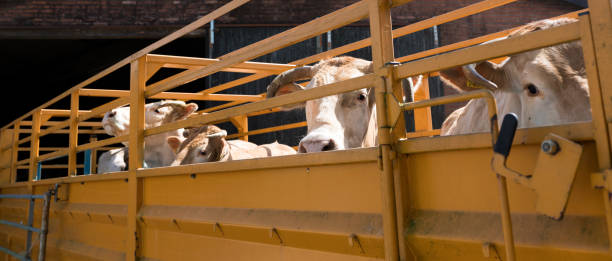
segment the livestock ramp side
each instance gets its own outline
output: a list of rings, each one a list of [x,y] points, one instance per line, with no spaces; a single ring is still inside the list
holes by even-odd
[[[215,59],[151,54],[156,49],[247,2],[235,0],[97,74],[1,129],[0,194],[55,194],[50,205],[46,257],[52,260],[459,260],[610,260],[612,231],[610,137],[606,115],[612,115],[612,77],[607,72],[612,71],[612,10],[609,1],[589,1],[590,10],[567,14],[577,22],[483,45],[478,44],[509,34],[509,30],[402,57],[395,57],[392,39],[514,2],[510,0],[487,0],[392,31],[390,10],[409,1],[365,0]],[[494,59],[570,41],[581,41],[588,76],[592,121],[519,130],[506,143],[513,149],[502,167],[495,164],[502,154],[493,152],[492,141],[498,137],[497,123],[491,132],[442,137],[432,126],[430,106],[481,98],[486,99],[493,124],[498,117],[492,92],[482,90],[459,95],[429,98],[427,84],[416,93],[414,102],[401,103],[403,79],[414,76],[435,77],[438,71],[465,64]],[[143,169],[143,137],[179,128],[226,122],[236,127],[228,137],[249,140],[249,136],[305,126],[303,121],[249,131],[249,119],[280,112],[278,107],[364,88],[372,88],[377,99],[378,146],[372,147],[254,159]],[[236,86],[371,45],[374,73],[279,97],[218,93]],[[286,64],[249,62],[256,58],[367,17],[372,37]],[[197,101],[225,101],[186,119],[150,129],[144,129],[144,99],[175,99]],[[559,177],[532,187],[512,173],[537,174],[548,169],[572,170],[568,192],[553,200],[562,202],[561,217],[550,218],[541,210],[558,209],[539,198],[560,189]],[[129,135],[85,141],[79,134],[102,133],[99,119],[107,110],[128,104],[132,107]],[[130,143],[128,171],[88,176],[95,165],[95,154],[123,141]],[[0,199],[0,219],[23,224],[32,212],[35,224],[41,224],[42,205],[36,202],[31,210],[26,199]],[[189,92],[171,92],[175,88],[220,71],[250,75],[208,89]],[[26,253],[27,232],[3,223],[0,227],[0,245],[17,253]],[[87,87],[114,71],[130,66],[130,90],[98,89]],[[41,141],[51,134],[68,136],[68,147],[43,147]],[[558,153],[547,153],[540,144],[554,137],[562,148]],[[406,132],[403,111],[414,110],[415,132]],[[165,67],[182,70],[154,83],[150,78]],[[79,104],[80,97],[106,97],[100,105]],[[44,178],[45,170],[66,170],[66,177]],[[53,104],[68,99],[71,107],[58,110]],[[566,144],[583,148],[580,155],[568,151]],[[39,250],[34,242],[30,256],[36,256]],[[0,260],[11,260],[11,255],[0,253]],[[47,163],[63,157],[66,163]],[[89,159],[76,156],[88,151]],[[500,140],[506,138],[504,127]]]

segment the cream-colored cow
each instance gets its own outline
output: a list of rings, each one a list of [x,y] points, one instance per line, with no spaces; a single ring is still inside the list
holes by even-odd
[[[197,128],[189,129],[187,139],[181,141],[180,137],[174,136],[167,139],[168,144],[176,153],[176,159],[171,165],[173,166],[208,162],[225,161],[266,157],[296,154],[294,149],[286,145],[280,144],[276,142],[258,146],[252,143],[238,140],[226,141],[225,138],[227,135],[226,131],[219,128],[213,125],[208,125]]]
[[[483,62],[447,70],[440,72],[442,80],[460,91],[473,90],[470,86],[477,85],[492,90],[496,99],[499,118],[508,113],[513,112],[519,116],[519,128],[553,125],[574,122],[591,120],[589,93],[581,45],[578,41],[572,42],[513,55],[499,65],[491,62]],[[478,99],[471,101],[465,106],[455,111],[445,120],[441,129],[441,135],[451,135],[490,131],[490,121],[488,117],[486,101]],[[561,18],[545,20],[532,23],[510,34],[509,38],[577,21],[576,19]]]
[[[330,96],[283,108],[287,110],[301,107],[305,107],[308,130],[307,135],[300,140],[298,152],[314,152],[374,146],[377,144],[377,123],[375,97],[373,88],[364,88],[359,90]],[[267,98],[273,97],[306,89],[310,89],[345,80],[365,75],[373,72],[373,62],[346,56],[323,60],[313,66],[305,66],[286,71],[276,77],[267,88]],[[298,85],[296,81],[311,79],[310,83],[305,87]],[[413,85],[420,86],[420,81]],[[409,79],[411,84],[413,79]]]
[[[196,111],[198,107],[195,103],[186,104],[184,101],[166,100],[145,104],[145,127],[146,129],[160,126],[172,122],[184,119]],[[170,166],[174,159],[174,154],[166,142],[167,136],[182,136],[183,128],[149,136],[144,139],[145,146],[144,151],[144,167],[150,167]],[[126,106],[113,109],[105,114],[102,121],[102,125],[107,134],[113,136],[121,136],[129,134],[130,120],[130,107]],[[109,172],[122,171],[127,169],[127,162],[128,150],[126,146],[125,148],[115,149],[104,153],[100,156],[97,174]]]

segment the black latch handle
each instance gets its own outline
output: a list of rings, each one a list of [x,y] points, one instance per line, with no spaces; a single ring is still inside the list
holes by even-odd
[[[510,113],[505,115],[503,119],[502,124],[497,141],[494,147],[494,152],[505,156],[506,158],[509,154],[515,134],[516,129],[518,125],[518,119],[517,115],[513,113]]]

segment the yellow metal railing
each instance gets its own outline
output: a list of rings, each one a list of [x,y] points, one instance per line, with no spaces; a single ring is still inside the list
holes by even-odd
[[[29,168],[27,185],[31,191],[33,184],[103,179],[128,179],[129,195],[127,220],[128,236],[126,251],[128,260],[135,260],[137,227],[136,218],[142,192],[139,178],[158,175],[188,175],[195,167],[173,167],[142,170],[143,137],[189,126],[231,121],[239,128],[239,132],[228,137],[240,137],[306,126],[303,122],[250,131],[244,121],[249,117],[278,111],[278,107],[345,92],[375,86],[378,104],[385,104],[386,94],[401,95],[400,79],[420,75],[434,75],[438,70],[495,58],[575,40],[590,41],[585,48],[609,55],[610,52],[600,51],[602,43],[609,41],[609,36],[590,24],[589,17],[581,18],[581,22],[570,24],[507,39],[493,43],[456,50],[505,35],[510,31],[501,32],[399,58],[394,57],[392,39],[513,2],[513,0],[487,0],[438,16],[391,31],[390,8],[410,1],[389,1],[364,0],[312,21],[222,56],[217,59],[210,59],[155,55],[150,52],[194,30],[216,18],[244,4],[248,0],[234,0],[193,23],[113,65],[2,128],[13,128],[13,144],[5,149],[12,149],[11,169],[11,183],[14,183],[17,169]],[[346,53],[372,45],[375,73],[296,93],[268,99],[260,95],[216,94],[218,92],[278,73],[294,67],[312,63],[327,57]],[[388,123],[393,121],[382,107],[378,110],[380,150],[379,156],[382,166],[383,220],[386,260],[398,260],[400,255],[406,256],[402,237],[397,227],[403,217],[396,212],[395,192],[402,189],[393,180],[395,174],[392,161],[395,155],[391,145],[407,135],[402,120],[392,132]],[[73,177],[33,182],[37,164],[47,159],[68,155],[68,176],[76,176],[76,169],[82,166],[76,162],[76,152],[95,149],[126,141],[130,144],[129,171],[100,177]],[[257,63],[248,61],[253,59],[365,18],[369,18],[372,37],[287,64]],[[144,102],[146,98],[165,99],[227,101],[227,103],[202,110],[211,113],[195,115],[184,120],[149,129],[144,129]],[[95,118],[116,107],[128,104],[131,106],[130,134],[78,145],[78,133],[100,133],[99,124],[84,121]],[[604,117],[612,107],[606,105],[608,88],[590,92],[600,101],[594,104],[594,124],[599,127],[596,134],[601,168],[610,168],[609,149],[609,137]],[[173,88],[220,71],[250,73],[251,75],[195,93],[168,92]],[[84,89],[90,84],[129,64],[131,69],[130,90],[110,90]],[[460,96],[432,100],[427,96],[428,88],[423,88],[415,102],[401,105],[402,109],[420,109],[439,104],[474,98],[492,98],[490,93],[482,91]],[[39,147],[40,137],[56,133],[69,133],[69,146],[41,155],[40,152],[50,150]],[[431,136],[439,133],[431,127],[431,112],[426,108],[417,118],[417,130],[421,134],[407,136]],[[80,96],[112,97],[117,99],[89,110],[79,110]],[[147,80],[161,68],[179,68],[185,71],[146,86]],[[607,56],[596,60],[600,71],[589,71],[589,79],[601,74],[601,70],[610,68],[611,59],[605,60]],[[49,110],[48,107],[70,96],[71,110]],[[18,160],[19,145],[30,142],[30,158]],[[603,76],[597,80],[604,87],[611,77]],[[596,23],[606,23],[605,14],[598,14]],[[391,61],[408,62],[398,66],[386,66]],[[612,213],[607,209],[608,225],[612,226]],[[70,117],[62,121],[50,121],[55,117]],[[490,113],[495,111],[494,98],[489,107]],[[20,133],[30,133],[30,136],[20,139]],[[500,188],[505,191],[505,180],[500,182]],[[512,235],[504,224],[505,236]],[[596,59],[587,49],[584,55]],[[54,165],[48,167],[61,168],[65,165]],[[90,131],[78,127],[92,127]],[[491,124],[496,130],[497,124]],[[511,245],[511,239],[505,243]]]
[[[161,68],[182,68],[188,70],[152,84],[147,87],[150,93],[161,86],[181,80],[187,74],[195,75],[194,70],[204,70],[204,67],[218,63],[220,59],[210,59],[147,54],[151,51],[180,36],[178,31],[127,58],[80,84],[74,87],[78,90],[78,96],[117,97],[116,100],[87,111],[79,111],[78,127],[99,126],[99,123],[85,122],[84,121],[98,116],[115,107],[127,104],[129,91],[113,90],[85,89],[86,86],[133,60],[139,55],[146,54],[147,68],[147,80]],[[202,110],[202,112],[210,112],[263,99],[263,94],[257,95],[236,95],[214,94],[217,92],[259,79],[301,65],[315,62],[322,58],[345,53],[372,45],[370,38],[292,62],[286,65],[276,64],[245,62],[238,63],[230,67],[219,67],[219,71],[240,72],[249,72],[254,74],[243,78],[201,91],[201,95],[190,93],[160,93],[149,98],[170,99],[231,101],[224,104]],[[397,29],[393,31],[393,39],[398,37],[490,9],[515,1],[511,0],[489,0],[470,5],[463,8]],[[70,120],[49,123],[48,119],[57,116],[70,116],[70,110],[54,110],[42,109],[43,113],[47,119],[42,121],[42,126],[51,126],[39,132],[39,137],[54,133],[70,133],[70,130],[65,130],[70,124]],[[417,133],[407,134],[412,137],[427,135],[435,135],[440,132],[431,129],[431,113],[428,108],[423,111],[426,116],[417,118]],[[242,131],[230,137],[242,137],[248,140],[248,134],[252,135],[304,126],[305,123],[296,123],[254,131],[250,131],[245,127],[233,122]],[[113,141],[126,141],[128,137],[121,139],[113,139],[106,142],[99,141],[94,144],[87,144],[78,146],[76,151],[82,151],[102,144],[106,145]],[[89,133],[93,134],[104,133],[100,128],[96,130],[79,130],[78,133],[85,134]],[[202,25],[205,17],[188,26],[192,30],[197,28],[194,24]],[[70,94],[67,92],[45,104],[49,105]],[[271,109],[265,112],[254,112],[246,116],[259,115],[277,111]],[[396,60],[404,61],[420,57],[412,55],[408,57],[401,57]],[[32,137],[27,137],[19,141],[19,145],[30,141]],[[21,126],[31,126],[31,121],[21,121]],[[428,88],[421,88],[422,95],[428,93]],[[432,54],[431,50],[419,53],[424,55]],[[417,95],[417,101],[428,97]],[[363,10],[363,6],[356,6],[354,10]],[[67,151],[61,151],[52,156],[56,156]],[[234,52],[221,58],[233,56]],[[260,55],[264,52],[258,52],[251,55]],[[199,79],[207,74],[198,74]],[[22,130],[22,134],[33,130]],[[299,37],[298,33],[293,33],[294,37]],[[343,15],[335,13],[334,17]],[[182,30],[183,34],[190,30]],[[284,37],[287,32],[277,38]],[[439,52],[446,51],[440,48]],[[239,6],[240,2],[233,5]],[[479,43],[475,40],[472,44]]]
[[[371,42],[369,38],[292,62],[289,65],[247,62],[243,62],[230,67],[220,69],[220,71],[255,73],[249,76],[202,91],[199,95],[192,93],[161,93],[151,96],[151,98],[166,99],[230,101],[224,104],[202,110],[202,112],[210,112],[263,99],[263,94],[257,95],[231,95],[214,93],[278,73],[291,68],[316,61],[324,57],[341,54],[369,46]],[[85,89],[84,87],[114,70],[106,70],[76,86],[79,87],[78,96],[117,97],[116,100],[87,111],[79,111],[78,127],[99,127],[101,123],[93,122],[85,122],[85,120],[98,117],[112,108],[127,104],[129,91],[115,90]],[[451,21],[512,2],[507,0],[497,1],[484,1],[444,14],[394,30],[393,37],[395,38],[436,25]],[[160,68],[181,68],[190,70],[201,69],[220,60],[210,59],[147,54],[148,78]],[[40,126],[49,126],[38,133],[38,138],[50,134],[70,134],[70,130],[65,128],[70,126],[70,120],[59,121],[48,121],[53,117],[70,115],[70,110],[58,110],[42,109],[43,114]],[[501,32],[438,48],[395,59],[404,62],[475,44],[508,34],[512,30],[506,30]],[[413,137],[438,135],[440,130],[433,130],[431,124],[431,111],[427,108],[421,111],[417,110],[415,122],[417,126],[416,133],[407,133],[405,137]],[[294,123],[282,126],[267,128],[263,130],[251,131],[233,122],[242,131],[230,137],[243,137],[248,140],[248,134],[252,135],[304,126],[305,123]],[[99,141],[94,144],[79,145],[77,151],[95,148],[94,145],[107,144],[112,141],[127,141],[126,137],[122,139],[113,139],[106,142]],[[4,126],[19,129],[19,133],[32,133],[33,129],[23,129],[23,126],[32,126],[32,121],[22,120],[20,124],[21,128],[15,128],[15,124]],[[154,88],[177,79],[182,75],[178,74],[148,86]],[[104,134],[103,130],[96,128],[91,130],[81,129],[77,133],[86,134]],[[416,94],[416,101],[428,98],[428,88],[421,88],[420,93]],[[153,50],[154,45],[162,43],[177,36],[162,39],[134,55]],[[53,154],[42,158],[44,159],[68,154],[64,149]],[[251,112],[247,117],[275,112],[277,110],[271,109],[264,112]],[[24,144],[31,141],[31,136],[18,140],[18,145]],[[68,95],[65,93],[47,103],[49,105]],[[109,68],[120,68],[120,64],[125,64],[125,60]],[[563,16],[576,17],[578,12],[573,12]],[[427,82],[426,77],[423,82]]]

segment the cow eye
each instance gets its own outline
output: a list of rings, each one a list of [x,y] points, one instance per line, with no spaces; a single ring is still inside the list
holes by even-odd
[[[204,156],[207,156],[208,152],[206,150],[202,150],[201,152],[200,150],[200,154]]]
[[[363,101],[365,101],[367,97],[366,98],[366,94],[361,93],[360,95],[359,93],[358,100]]]
[[[161,110],[158,108],[157,107],[154,111],[159,114],[161,114]]]
[[[529,96],[537,96],[539,94],[539,90],[538,89],[535,85],[531,84],[530,84],[525,87],[525,88],[527,91]]]

